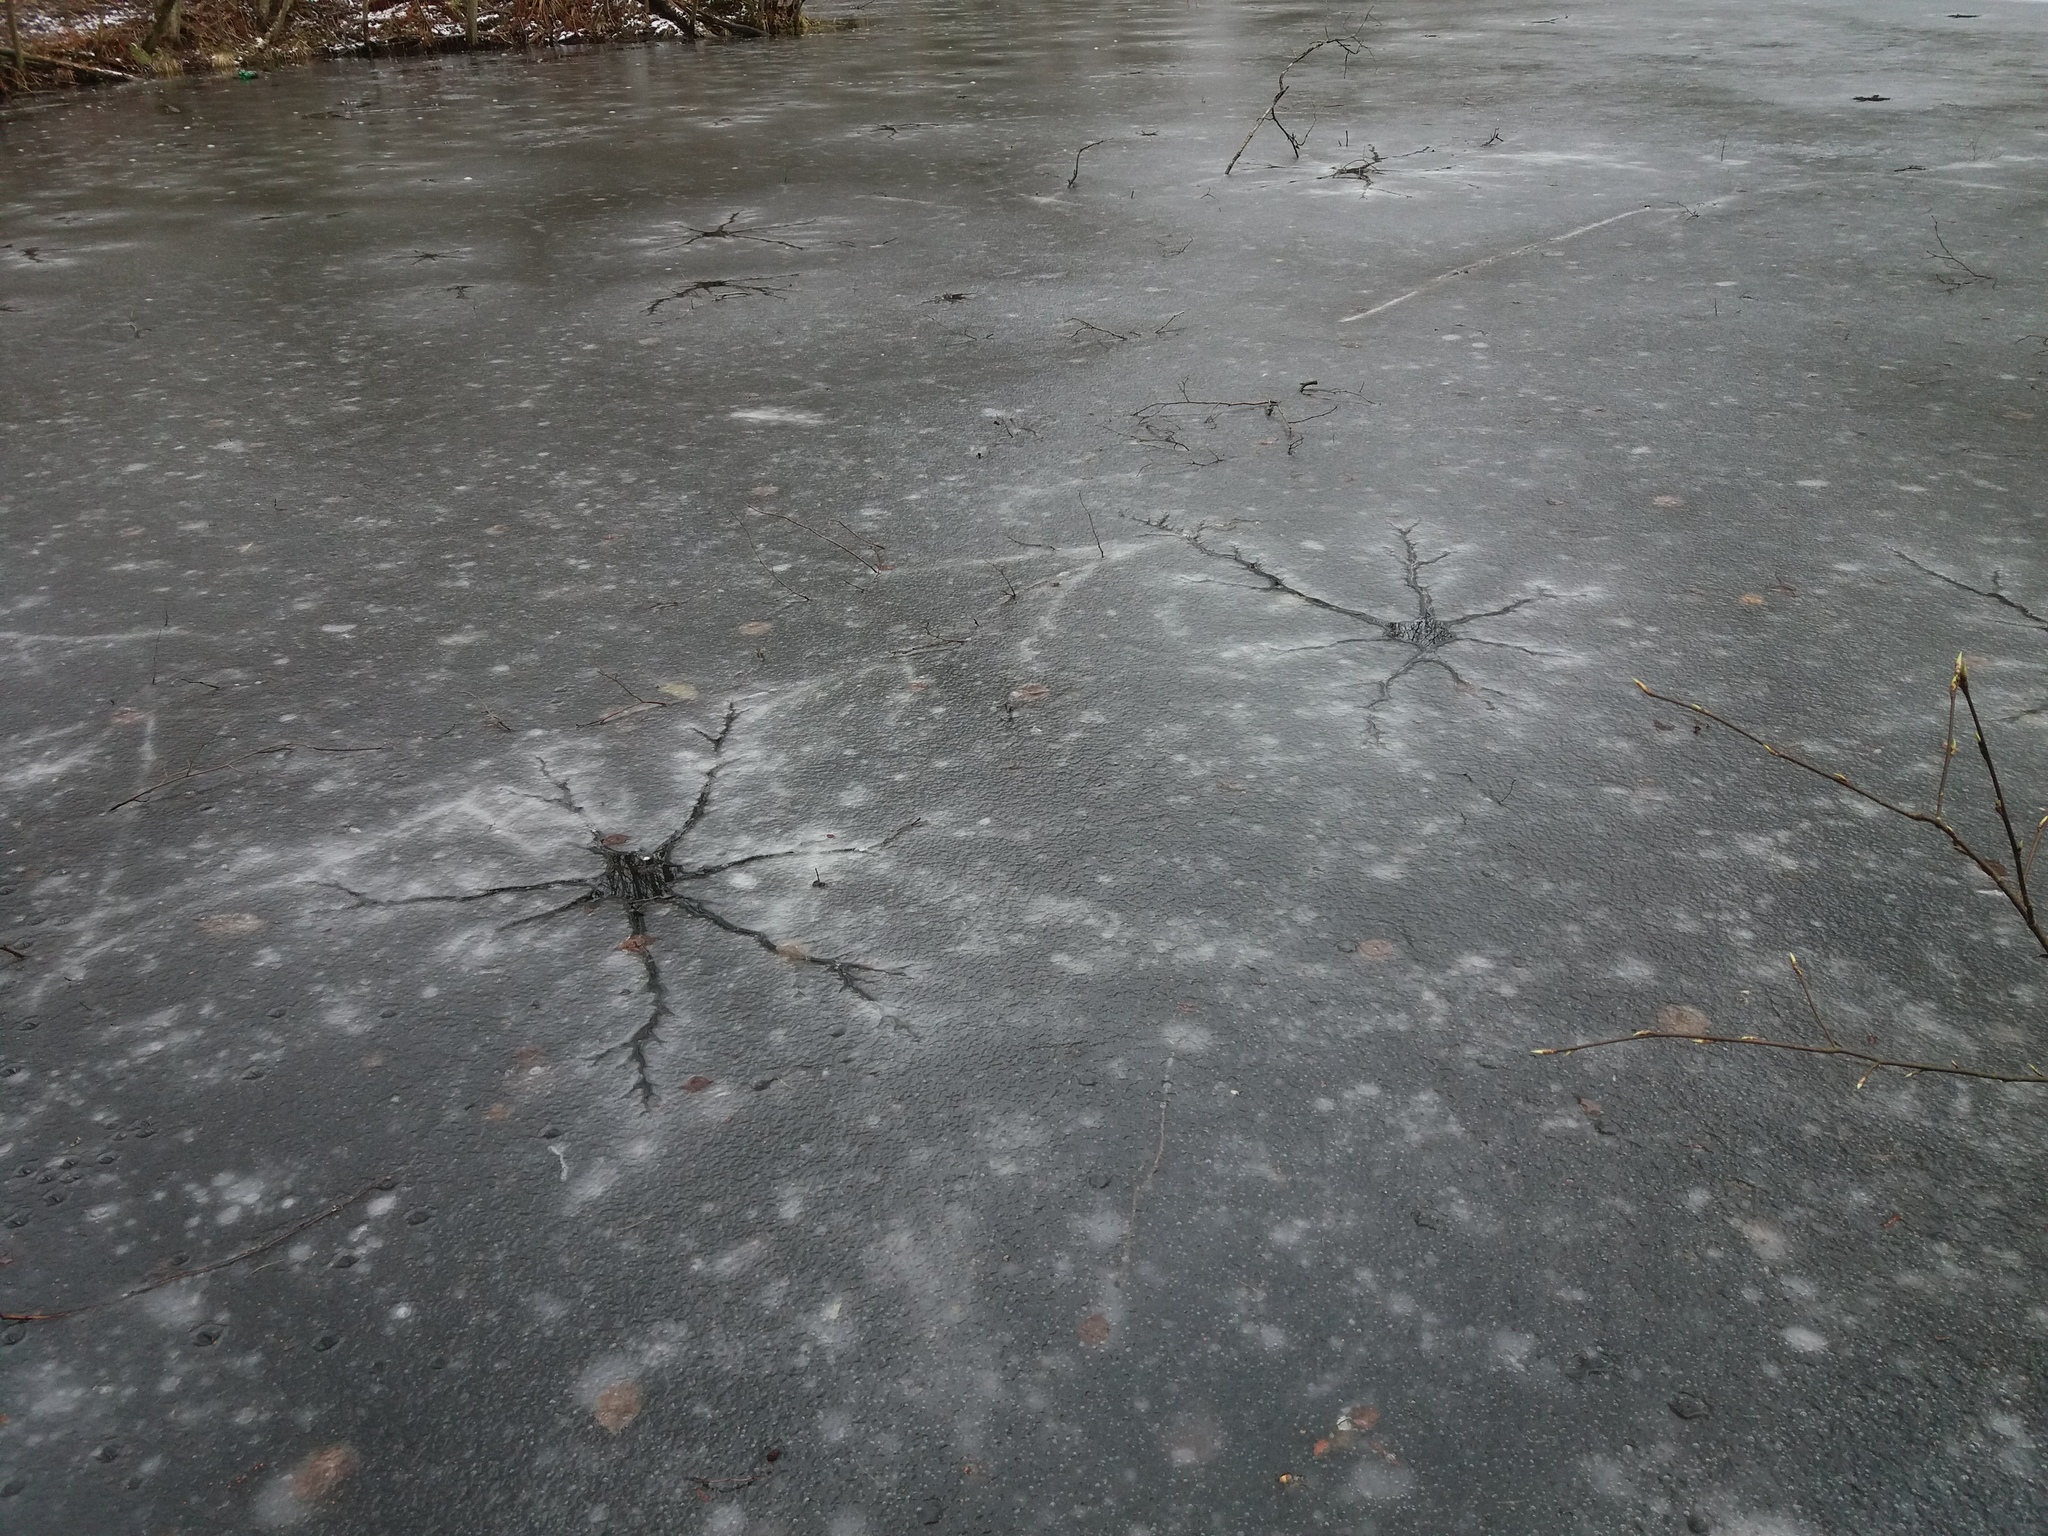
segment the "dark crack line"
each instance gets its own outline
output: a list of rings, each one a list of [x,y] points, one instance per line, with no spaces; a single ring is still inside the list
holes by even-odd
[[[679,865],[675,852],[709,812],[725,746],[740,716],[736,705],[730,703],[716,732],[698,731],[710,745],[714,756],[684,823],[649,852],[628,846],[625,834],[606,835],[593,828],[585,850],[604,861],[598,875],[506,884],[468,892],[382,898],[333,882],[322,882],[350,897],[355,907],[391,908],[424,905],[462,905],[499,897],[572,889],[578,893],[566,901],[498,924],[500,932],[544,922],[574,911],[615,905],[625,916],[628,934],[617,948],[633,955],[641,966],[648,1013],[626,1038],[591,1055],[593,1064],[620,1055],[633,1071],[632,1091],[645,1110],[657,1097],[649,1050],[660,1041],[662,1024],[673,1016],[668,983],[654,954],[649,914],[665,908],[742,938],[783,960],[829,973],[841,989],[872,1004],[876,980],[907,973],[840,954],[817,954],[722,913],[680,887],[768,860],[880,853],[923,822],[920,817],[904,824],[875,844],[769,850],[702,865]],[[568,781],[554,777],[543,761],[542,771],[559,794],[538,799],[584,814]]]
[[[1455,627],[1469,622],[1506,615],[1532,605],[1550,595],[1546,593],[1516,599],[1497,608],[1470,612],[1441,620],[1447,627]],[[1500,642],[1479,642],[1497,644]]]
[[[606,1051],[599,1052],[589,1059],[594,1063],[613,1053],[621,1054],[633,1069],[634,1090],[644,1109],[654,1098],[653,1080],[648,1055],[650,1045],[659,1042],[661,1024],[671,1016],[666,981],[652,950],[652,941],[646,927],[644,907],[635,904],[626,906],[630,935],[622,946],[634,954],[643,969],[643,988],[649,999],[649,1012],[641,1024],[623,1041]]]
[[[548,797],[534,796],[544,803],[560,805],[579,818],[583,818],[586,814],[582,806],[576,802],[573,792],[566,779],[556,777],[545,760],[536,758],[543,777],[557,790],[557,795]]]
[[[2002,587],[2002,572],[1993,569],[1991,588],[1979,587],[1927,565],[1893,546],[1886,546],[1891,553],[1920,572],[1964,592],[1989,600],[2019,615],[2023,623],[2014,623],[2012,627],[2033,628],[2048,632],[2048,619],[2005,593]],[[2005,724],[2048,714],[2048,701],[2028,707],[2006,717]]]
[[[1184,536],[1189,544],[1207,556],[1234,564],[1264,582],[1266,591],[1289,595],[1318,609],[1384,629],[1389,622],[1368,611],[1347,607],[1302,590],[1255,558],[1244,555],[1239,546],[1233,545],[1227,552],[1209,547],[1201,542],[1201,531],[1199,527],[1193,534]]]
[[[1978,587],[1927,565],[1893,546],[1885,546],[1895,556],[1922,573],[1958,589],[1992,601],[2019,614],[2033,626],[2048,631],[2048,619],[2003,592],[2000,572],[1994,570],[1991,589]]]
[[[1472,644],[1484,648],[1506,650],[1534,658],[1555,659],[1560,653],[1508,642],[1497,641],[1469,635],[1459,636],[1460,643]]]
[[[321,882],[351,897],[357,906],[394,907],[435,904],[465,904],[498,896],[572,887],[588,887],[590,882],[582,877],[503,885],[466,893],[428,895],[397,898],[377,898],[337,882]]]
[[[1501,697],[1500,691],[1471,682],[1440,653],[1450,645],[1462,643],[1543,658],[1555,654],[1522,645],[1463,633],[1462,626],[1511,614],[1555,595],[1544,590],[1494,607],[1447,617],[1436,613],[1434,593],[1423,576],[1428,569],[1450,557],[1448,550],[1424,558],[1413,539],[1414,524],[1394,529],[1400,541],[1403,580],[1416,610],[1412,619],[1393,619],[1326,599],[1300,587],[1235,544],[1226,550],[1203,543],[1203,526],[1187,532],[1161,519],[1141,525],[1177,536],[1207,557],[1229,563],[1259,579],[1263,585],[1252,590],[1289,596],[1319,610],[1369,626],[1371,632],[1316,644],[1286,648],[1288,652],[1330,650],[1358,644],[1393,644],[1407,647],[1412,654],[1376,682],[1376,696],[1366,707],[1369,713],[1389,704],[1396,683],[1423,664],[1442,670],[1457,686]],[[1376,737],[1378,727],[1368,718],[1368,726]]]
[[[569,901],[536,913],[513,919],[499,925],[499,931],[508,931],[515,928],[537,924],[558,915],[583,907],[596,905],[603,900],[602,893],[587,889]],[[588,882],[561,882],[586,884]]]
[[[776,940],[772,935],[729,918],[693,898],[678,896],[671,899],[676,909],[690,916],[702,919],[728,933],[749,938],[759,947],[786,960],[826,970],[833,975],[842,988],[868,1001],[876,1001],[861,977],[901,976],[904,971],[869,964],[843,956],[813,955],[790,942]],[[845,852],[867,852],[873,850],[848,848]]]
[[[665,859],[677,844],[701,822],[710,809],[716,778],[723,765],[722,752],[726,741],[738,718],[737,706],[729,703],[721,725],[715,734],[697,731],[710,744],[714,760],[705,774],[697,797],[682,826],[661,845],[661,854]]]

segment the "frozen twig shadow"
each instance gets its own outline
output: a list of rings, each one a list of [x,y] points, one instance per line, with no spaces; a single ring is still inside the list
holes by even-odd
[[[1996,279],[1992,275],[1975,269],[1953,254],[1940,231],[1938,221],[1932,221],[1933,236],[1938,250],[1926,253],[1932,258],[1942,263],[1944,269],[1935,273],[1936,280],[1952,293],[1982,281],[1996,287]]]
[[[256,1242],[217,1259],[193,1265],[181,1254],[166,1268],[115,1294],[69,1307],[0,1312],[0,1322],[16,1324],[59,1321],[103,1309],[182,1281],[211,1275],[274,1250],[290,1240],[341,1213],[378,1191],[394,1188],[397,1178],[388,1176],[372,1182]]]
[[[1443,654],[1450,646],[1464,644],[1540,657],[1552,654],[1534,648],[1466,633],[1466,626],[1513,613],[1557,595],[1543,590],[1496,606],[1447,616],[1437,613],[1433,591],[1423,577],[1428,568],[1448,558],[1450,550],[1423,558],[1413,538],[1414,525],[1397,528],[1404,582],[1414,607],[1414,617],[1394,618],[1322,598],[1298,586],[1234,544],[1225,550],[1205,542],[1203,526],[1190,531],[1174,527],[1162,517],[1144,525],[1175,535],[1209,558],[1227,562],[1259,579],[1265,591],[1288,596],[1321,611],[1364,626],[1363,633],[1315,644],[1288,648],[1297,651],[1331,650],[1363,644],[1392,645],[1408,652],[1399,664],[1375,681],[1376,695],[1367,705],[1369,727],[1377,737],[1377,726],[1370,716],[1390,703],[1396,685],[1417,668],[1430,667],[1445,673],[1459,689],[1496,693],[1467,679]]]
[[[1385,157],[1375,146],[1368,144],[1367,153],[1364,157],[1334,167],[1321,179],[1350,178],[1369,186],[1378,167],[1385,162]]]
[[[1183,379],[1178,398],[1152,402],[1130,412],[1136,431],[1128,435],[1131,441],[1147,447],[1168,447],[1187,454],[1198,468],[1223,462],[1228,455],[1190,441],[1187,434],[1191,425],[1214,431],[1222,420],[1248,413],[1276,424],[1279,435],[1261,440],[1259,447],[1284,442],[1286,456],[1292,457],[1307,439],[1298,429],[1308,423],[1336,413],[1345,397],[1369,405],[1361,390],[1325,385],[1314,379],[1300,382],[1292,399],[1332,398],[1332,405],[1292,416],[1283,398],[1197,399],[1191,396]],[[1178,328],[1171,329],[1175,314],[1154,335],[1179,334]],[[1069,339],[1080,340],[1081,332]]]
[[[670,302],[683,301],[687,310],[695,310],[699,300],[714,304],[736,297],[751,296],[780,298],[788,292],[788,285],[796,274],[780,274],[766,277],[734,279],[703,279],[692,282],[649,304],[644,312],[651,315]]]
[[[287,741],[245,751],[209,765],[192,764],[135,792],[108,806],[101,814],[110,814],[145,800],[162,790],[187,781],[225,771],[242,763],[264,757],[284,757],[301,750],[340,755],[386,751],[384,745],[339,746]]]
[[[654,953],[649,917],[663,907],[749,941],[783,960],[829,974],[841,989],[872,1003],[874,980],[904,973],[842,955],[822,955],[720,913],[688,888],[723,873],[772,860],[878,853],[922,822],[914,818],[875,844],[778,849],[698,865],[678,858],[679,849],[709,813],[725,746],[739,718],[738,706],[730,705],[717,732],[698,731],[711,746],[713,760],[684,822],[652,849],[633,847],[626,833],[605,834],[593,826],[585,850],[602,861],[594,874],[495,886],[462,893],[381,899],[330,881],[359,907],[389,908],[431,904],[461,904],[550,891],[575,891],[565,902],[501,923],[501,932],[578,911],[614,906],[624,915],[628,935],[615,947],[634,956],[640,965],[650,1010],[642,1023],[623,1040],[591,1056],[593,1063],[618,1054],[633,1068],[632,1090],[645,1108],[657,1097],[647,1053],[670,1014],[668,987]],[[556,792],[539,798],[581,817],[585,814],[568,782],[554,777],[543,761],[540,768]]]

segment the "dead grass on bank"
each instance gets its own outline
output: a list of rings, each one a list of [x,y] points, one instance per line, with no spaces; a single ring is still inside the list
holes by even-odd
[[[806,19],[802,0],[30,0],[13,0],[0,27],[0,101],[31,93],[184,74],[274,68],[320,56],[417,54],[470,49],[525,49],[658,38],[791,35],[843,25]]]

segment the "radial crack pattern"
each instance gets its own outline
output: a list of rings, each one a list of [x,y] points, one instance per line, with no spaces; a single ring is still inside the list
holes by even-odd
[[[1494,692],[1468,680],[1443,654],[1451,645],[1464,644],[1537,656],[1551,654],[1533,648],[1467,633],[1464,627],[1510,614],[1556,595],[1542,590],[1497,606],[1448,616],[1438,613],[1432,589],[1424,577],[1429,568],[1448,558],[1450,550],[1423,558],[1413,538],[1414,526],[1398,527],[1403,579],[1414,608],[1413,617],[1393,617],[1326,599],[1300,587],[1234,543],[1226,549],[1204,541],[1205,528],[1179,529],[1162,519],[1146,525],[1176,535],[1208,558],[1227,562],[1259,579],[1262,590],[1292,598],[1313,608],[1362,626],[1365,632],[1291,649],[1304,651],[1337,649],[1361,644],[1398,646],[1408,652],[1395,667],[1375,680],[1376,696],[1366,705],[1368,727],[1376,737],[1379,731],[1371,716],[1390,702],[1395,686],[1412,671],[1426,666],[1442,671],[1460,688]]]
[[[842,990],[873,1002],[875,980],[903,973],[846,956],[816,954],[716,910],[690,888],[723,873],[772,860],[877,853],[922,822],[913,819],[876,844],[778,849],[699,864],[679,857],[684,842],[709,813],[725,746],[740,714],[730,705],[717,732],[698,732],[710,743],[713,758],[684,822],[651,850],[630,846],[627,835],[592,829],[584,850],[602,862],[590,875],[500,885],[462,893],[380,898],[335,883],[359,908],[457,904],[544,892],[576,892],[569,899],[501,923],[501,931],[546,921],[573,912],[611,907],[623,914],[628,934],[616,947],[632,955],[641,967],[649,1011],[637,1028],[623,1040],[592,1055],[593,1063],[617,1055],[633,1069],[632,1090],[645,1109],[657,1097],[649,1054],[670,1014],[668,985],[655,954],[649,917],[665,909],[702,921],[727,934],[746,939],[783,960],[829,974]],[[558,793],[541,799],[582,814],[570,785],[541,763],[542,774]]]

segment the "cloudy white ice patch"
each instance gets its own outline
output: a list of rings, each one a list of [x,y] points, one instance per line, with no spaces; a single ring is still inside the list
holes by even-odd
[[[1353,1471],[1349,1480],[1349,1491],[1358,1498],[1369,1503],[1388,1503],[1408,1498],[1414,1490],[1415,1475],[1407,1466],[1378,1461],[1363,1461]]]
[[[1803,1354],[1817,1354],[1827,1350],[1828,1342],[1823,1336],[1806,1327],[1794,1325],[1782,1330],[1781,1336],[1789,1347]]]
[[[1519,1372],[1525,1371],[1537,1344],[1535,1336],[1510,1330],[1499,1330],[1494,1335],[1492,1353],[1493,1364],[1498,1368]]]
[[[737,409],[729,413],[729,419],[765,424],[802,426],[815,426],[824,424],[825,419],[820,413],[788,407],[764,406]]]

